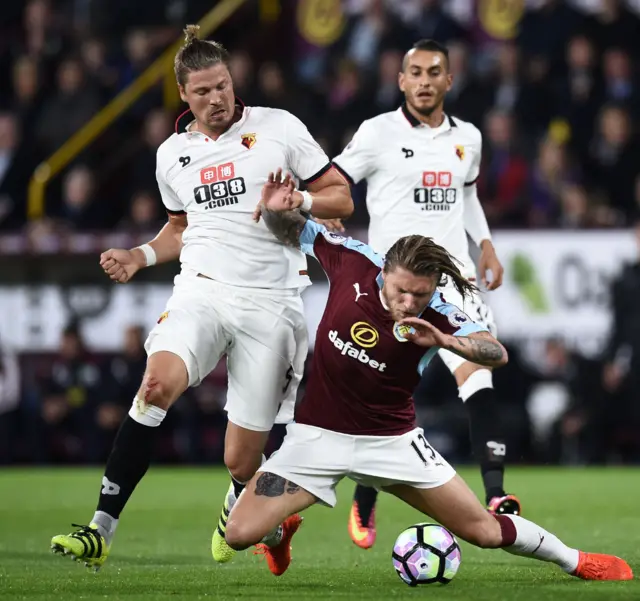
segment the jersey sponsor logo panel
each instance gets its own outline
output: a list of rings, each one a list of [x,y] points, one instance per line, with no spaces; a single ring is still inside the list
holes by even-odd
[[[366,322],[361,321],[353,324],[350,331],[352,339],[359,345],[365,348],[372,348],[379,342],[379,334],[375,328]]]
[[[414,189],[414,202],[421,206],[421,210],[426,211],[449,211],[457,199],[457,190],[452,187],[453,181],[452,173],[449,171],[424,171],[422,177],[422,181],[423,187]]]
[[[201,185],[195,187],[193,191],[195,202],[199,205],[204,205],[205,210],[238,204],[238,196],[246,193],[246,187],[244,177],[235,177],[235,166],[233,162],[229,162],[216,166],[208,167],[200,171],[200,177]]]
[[[436,171],[428,171],[423,173],[423,187],[433,187],[437,186],[442,187],[450,187],[452,184],[452,173],[448,171],[434,172]]]
[[[386,363],[380,363],[369,356],[364,348],[359,349],[353,346],[353,342],[342,340],[339,336],[337,330],[330,330],[328,337],[334,347],[339,350],[341,355],[350,357],[357,360],[366,365],[380,372],[384,372],[387,366]],[[377,332],[372,328],[366,324],[368,328],[374,331],[377,337]],[[353,335],[353,327],[359,324],[355,324],[352,328],[352,337]],[[357,322],[361,324],[365,322]]]
[[[218,166],[212,166],[205,168],[200,171],[200,178],[201,184],[209,184],[224,180],[232,179],[235,175],[235,167],[233,162],[225,163]]]

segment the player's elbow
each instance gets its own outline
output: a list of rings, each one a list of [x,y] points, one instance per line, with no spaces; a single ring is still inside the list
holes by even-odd
[[[337,216],[342,219],[346,219],[352,215],[354,211],[354,204],[353,200],[351,196],[350,189],[348,185],[342,186],[341,195],[342,197],[340,205],[340,209],[341,213]]]
[[[500,343],[496,341],[500,348],[501,352],[501,353],[500,357],[496,359],[496,361],[494,365],[496,368],[505,366],[508,362],[509,358],[508,357],[508,353],[505,347]]]

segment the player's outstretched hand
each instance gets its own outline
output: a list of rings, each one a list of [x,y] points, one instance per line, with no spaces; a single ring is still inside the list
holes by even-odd
[[[412,330],[408,330],[402,334],[406,339],[411,341],[420,346],[427,347],[431,347],[435,346],[444,347],[449,343],[450,336],[442,332],[431,323],[416,317],[410,317],[400,321],[400,326],[411,326]]]
[[[504,269],[498,258],[494,248],[490,241],[483,244],[478,266],[480,278],[484,286],[490,291],[499,288],[502,284]],[[491,272],[492,279],[489,282],[487,275],[487,271]]]
[[[100,265],[106,274],[114,281],[118,283],[127,283],[135,274],[140,269],[144,266],[144,255],[139,251],[135,252],[124,249],[110,249],[101,254],[100,259]],[[137,256],[139,252],[141,257]]]
[[[331,232],[340,233],[344,233],[345,229],[341,219],[338,218],[334,219],[325,219],[313,218],[314,221],[324,226]]]
[[[295,183],[290,173],[283,178],[282,175],[282,169],[278,169],[276,173],[270,173],[266,182],[262,189],[261,204],[264,208],[273,211],[283,211],[298,208],[298,205],[294,199]]]

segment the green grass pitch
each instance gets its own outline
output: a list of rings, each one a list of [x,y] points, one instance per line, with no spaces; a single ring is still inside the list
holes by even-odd
[[[449,586],[433,585],[412,589],[401,582],[393,570],[390,555],[394,538],[407,526],[424,519],[417,512],[383,494],[378,511],[378,542],[372,550],[362,551],[349,540],[346,525],[353,484],[345,480],[339,488],[340,503],[334,511],[318,506],[306,512],[303,526],[293,541],[293,562],[288,572],[280,578],[272,577],[262,559],[249,552],[240,553],[230,565],[214,565],[209,552],[210,536],[227,487],[227,474],[218,469],[152,468],[134,495],[121,521],[110,558],[98,575],[87,571],[83,566],[49,552],[50,536],[71,531],[70,522],[85,523],[91,517],[99,488],[101,470],[27,470],[7,469],[0,471],[0,599],[81,600],[114,599],[183,600],[190,599],[405,599],[497,601],[508,600],[548,600],[611,601],[640,599],[640,580],[620,583],[584,582],[567,576],[553,565],[511,556],[499,550],[481,551],[462,542],[463,562],[456,579]],[[640,469],[577,469],[525,468],[508,470],[508,488],[521,496],[526,516],[548,528],[574,547],[622,555],[640,576]],[[480,488],[476,469],[461,471],[477,492]]]

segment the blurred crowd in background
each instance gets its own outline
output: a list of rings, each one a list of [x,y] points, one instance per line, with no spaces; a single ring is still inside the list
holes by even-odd
[[[237,94],[245,103],[287,109],[302,119],[330,156],[338,155],[363,120],[398,107],[402,100],[396,84],[404,52],[419,38],[433,38],[448,45],[454,82],[445,110],[480,127],[484,136],[483,161],[479,183],[480,197],[492,228],[602,228],[631,226],[640,215],[640,2],[617,0],[344,0],[341,11],[329,0],[248,0],[214,36],[231,51],[231,69]],[[118,230],[154,233],[165,219],[155,183],[155,150],[171,134],[180,106],[167,106],[159,83],[67,168],[47,189],[46,216],[37,223],[27,222],[28,183],[36,166],[59,148],[101,108],[139,76],[179,36],[185,23],[198,21],[213,6],[210,0],[30,0],[3,4],[0,19],[0,232]],[[81,328],[72,323],[62,336],[58,356],[19,362],[8,350],[2,354],[0,372],[0,461],[102,461],[121,418],[130,404],[144,367],[143,332],[134,327],[123,334],[123,352],[116,356],[95,356],[83,344]],[[586,360],[567,349],[560,340],[549,340],[541,363],[529,366],[512,347],[510,366],[496,373],[496,386],[512,425],[511,456],[514,460],[577,463],[604,461],[640,461],[638,384],[624,377],[636,371],[623,350],[637,343],[619,340],[598,359]],[[221,459],[225,384],[223,368],[185,398],[170,415],[159,454],[165,460],[212,461]],[[437,363],[423,399],[418,398],[421,418],[434,443],[453,460],[468,459],[466,416],[452,380]],[[640,268],[629,267],[631,301],[618,309],[619,330],[640,337]],[[363,186],[354,189],[357,208],[347,227],[366,227]],[[556,410],[549,413],[535,404],[542,391],[557,396]],[[612,402],[626,409],[611,412]]]

